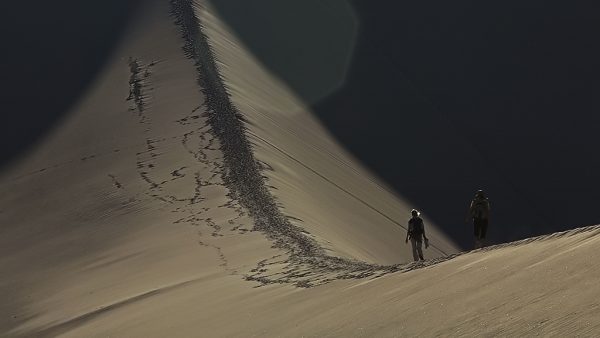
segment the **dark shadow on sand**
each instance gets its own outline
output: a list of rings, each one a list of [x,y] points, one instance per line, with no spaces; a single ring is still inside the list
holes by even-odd
[[[3,14],[2,25],[2,52],[0,58],[0,72],[2,79],[0,86],[2,121],[0,125],[0,142],[2,146],[0,158],[0,170],[33,146],[54,126],[73,104],[77,102],[101,69],[122,34],[140,1],[136,0],[120,0],[86,1],[64,0],[62,1],[4,1],[0,7]]]
[[[498,243],[600,222],[597,206],[600,202],[600,159],[597,155],[600,91],[598,83],[600,51],[595,32],[600,30],[593,0],[556,4],[543,1],[512,1],[491,4],[468,0],[449,2],[442,0],[414,2],[358,0],[329,2],[329,8],[304,2],[302,12],[294,11],[295,6],[273,5],[267,0],[242,5],[243,0],[222,0],[214,2],[219,13],[258,58],[311,105],[316,114],[343,144],[404,197],[409,199],[458,243],[468,249],[472,244],[472,228],[463,222],[472,193],[480,187],[487,191],[492,203],[492,219],[489,232],[490,241]],[[310,85],[332,80],[322,73],[345,65],[344,43],[353,32],[352,20],[358,21],[351,63],[342,85],[322,97]],[[341,56],[315,62],[317,55],[331,55],[332,51]],[[340,38],[332,38],[330,32],[335,32]]]

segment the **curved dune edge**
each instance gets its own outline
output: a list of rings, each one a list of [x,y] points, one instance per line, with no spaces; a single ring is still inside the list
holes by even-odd
[[[227,307],[234,303],[222,300],[228,295],[255,294],[254,287],[263,286],[258,294],[276,286],[264,284],[281,283],[281,294],[298,292],[297,286],[312,286],[338,279],[380,275],[397,269],[359,262],[357,266],[343,266],[333,273],[330,265],[314,266],[323,261],[293,261],[260,231],[252,231],[255,222],[222,179],[228,179],[228,168],[223,162],[222,148],[207,122],[205,97],[199,90],[194,62],[181,52],[180,28],[174,24],[168,0],[150,1],[142,7],[105,67],[88,91],[66,116],[65,121],[54,130],[22,161],[0,176],[0,183],[6,192],[1,198],[0,270],[3,276],[0,286],[0,336],[54,336],[83,328],[88,332],[107,332],[103,327],[115,327],[103,321],[115,319],[112,315],[155,299],[169,300],[174,291],[154,293],[181,282],[205,278],[200,284],[209,288],[217,284],[220,289],[212,294],[201,293],[200,305],[212,302]],[[407,261],[407,246],[397,247],[398,239],[404,236],[404,230],[394,225],[395,233],[383,232],[390,240],[385,252],[374,246],[381,237],[360,244],[360,248],[375,249],[372,262],[386,256],[393,262]],[[156,308],[145,308],[138,319],[146,325]],[[180,304],[174,312],[179,313],[190,306],[196,310],[207,311],[206,307]],[[347,250],[347,256],[363,258],[358,251]],[[322,230],[327,230],[330,222],[324,221]],[[341,210],[330,210],[334,218]],[[136,325],[136,336],[144,329]],[[279,171],[277,160],[272,165]],[[328,213],[316,217],[331,217]],[[303,232],[299,236],[312,236]]]
[[[406,222],[414,205],[392,192],[337,142],[315,117],[310,109],[289,87],[270,72],[235,35],[225,21],[213,7],[211,1],[197,0],[193,2],[196,15],[217,63],[217,68],[233,106],[243,115],[246,137],[252,145],[253,156],[258,162],[271,194],[290,223],[303,229],[330,255],[382,265],[390,265],[413,260],[408,246],[400,245],[406,233]],[[428,218],[426,210],[424,216],[432,246],[428,258],[441,257],[459,250]],[[303,50],[313,53],[320,53],[309,46],[302,46]],[[319,74],[314,74],[316,82]]]
[[[171,0],[174,18],[181,29],[185,43],[184,51],[188,57],[196,61],[199,85],[206,98],[207,116],[213,132],[220,142],[227,170],[224,176],[225,182],[241,205],[247,209],[255,222],[254,229],[261,231],[274,241],[275,247],[285,250],[289,255],[289,264],[292,268],[285,271],[275,278],[263,276],[259,274],[246,277],[247,279],[267,283],[295,282],[297,286],[310,286],[316,283],[320,274],[340,273],[346,278],[359,278],[372,275],[378,270],[384,270],[383,266],[330,256],[311,238],[305,235],[301,229],[293,225],[289,221],[280,211],[273,197],[268,190],[247,138],[242,115],[231,102],[225,86],[217,68],[215,59],[207,38],[201,28],[201,23],[195,14],[193,0]],[[328,276],[326,282],[332,279]],[[298,276],[303,280],[297,281]]]
[[[294,283],[298,286],[310,286],[341,278],[360,278],[399,270],[399,264],[385,265],[362,262],[352,257],[340,257],[329,254],[304,229],[291,223],[288,217],[284,216],[267,186],[260,167],[247,137],[249,131],[246,118],[231,101],[231,97],[220,73],[209,38],[205,34],[203,21],[196,13],[195,2],[191,0],[171,0],[173,14],[181,30],[185,42],[184,51],[188,57],[194,60],[199,74],[198,83],[206,98],[207,116],[213,132],[220,142],[226,168],[225,181],[237,200],[248,210],[255,223],[255,229],[263,232],[274,242],[275,247],[282,249],[289,255],[288,266],[276,274],[258,273],[246,278],[264,283]],[[270,263],[266,260],[259,263],[259,271],[267,272]],[[443,257],[449,255],[434,244],[431,249],[438,250]],[[400,242],[402,234],[395,239],[396,243]],[[368,208],[374,208],[362,201]]]

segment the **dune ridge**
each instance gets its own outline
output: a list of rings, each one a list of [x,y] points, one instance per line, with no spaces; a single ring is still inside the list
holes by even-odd
[[[182,35],[185,42],[183,49],[186,56],[195,61],[195,65],[198,72],[198,83],[205,97],[206,113],[212,131],[219,140],[227,169],[224,175],[224,181],[236,199],[248,210],[255,223],[254,228],[264,233],[275,243],[275,247],[282,249],[288,253],[290,268],[282,272],[275,278],[258,274],[247,276],[247,280],[253,280],[263,283],[293,283],[298,286],[308,287],[339,278],[362,278],[373,275],[398,271],[399,265],[386,266],[357,261],[329,255],[311,238],[306,235],[306,231],[294,225],[281,213],[274,198],[266,186],[258,161],[254,158],[252,148],[246,137],[247,130],[244,117],[232,103],[218,68],[208,39],[202,30],[202,20],[195,15],[193,0],[172,0],[171,5],[176,24],[180,26]],[[448,255],[433,245],[433,247],[444,255]],[[322,280],[324,274],[330,275]]]

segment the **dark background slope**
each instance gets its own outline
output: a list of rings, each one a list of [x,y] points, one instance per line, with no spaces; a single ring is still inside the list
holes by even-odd
[[[80,97],[101,68],[123,32],[139,1],[134,0],[79,1],[69,0],[59,1],[2,1],[0,8],[2,15],[0,70],[2,80],[0,84],[0,110],[2,114],[2,121],[0,125],[0,168],[4,167],[40,140],[41,136],[48,132]]]
[[[317,115],[343,144],[403,196],[411,200],[461,245],[470,247],[472,234],[464,219],[469,201],[476,189],[483,188],[489,193],[494,208],[490,236],[492,241],[499,242],[600,222],[596,208],[600,203],[599,178],[600,160],[596,154],[597,142],[599,88],[598,84],[600,51],[595,37],[600,25],[596,19],[600,13],[592,1],[555,2],[539,1],[506,1],[492,4],[475,1],[329,1],[325,7],[320,1],[306,1],[284,6],[271,0],[254,1],[251,6],[238,0],[219,0],[214,2],[221,15],[257,57],[310,104]],[[347,71],[336,85],[326,69],[337,70],[349,60],[345,55],[349,45],[353,50]],[[315,87],[324,87],[323,82],[331,84],[326,95],[315,95]]]

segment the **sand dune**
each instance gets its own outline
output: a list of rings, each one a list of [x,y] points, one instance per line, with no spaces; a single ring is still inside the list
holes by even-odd
[[[459,254],[455,245],[426,218],[431,245],[425,263],[413,264],[408,246],[403,243],[406,222],[412,205],[390,190],[344,151],[286,86],[262,67],[228,29],[208,2],[183,0],[146,2],[100,76],[59,126],[28,155],[1,174],[0,257],[0,333],[4,336],[134,337],[197,336],[424,336],[568,334],[593,335],[598,332],[598,290],[592,287],[599,271],[593,265],[599,238],[595,227]]]

